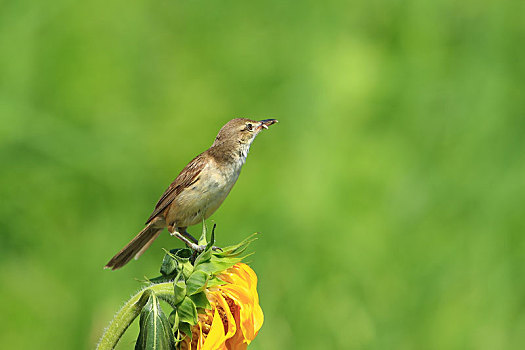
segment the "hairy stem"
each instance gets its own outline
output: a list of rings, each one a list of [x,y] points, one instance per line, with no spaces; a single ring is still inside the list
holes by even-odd
[[[173,282],[167,282],[153,285],[141,290],[130,299],[115,315],[109,326],[105,331],[100,340],[97,347],[97,350],[105,350],[114,349],[123,334],[134,320],[140,313],[142,309],[147,302],[151,294],[153,293],[163,300],[170,299],[174,292]]]

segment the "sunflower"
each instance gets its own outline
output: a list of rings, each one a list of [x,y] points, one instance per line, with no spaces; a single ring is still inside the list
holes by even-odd
[[[198,316],[198,323],[191,328],[192,337],[186,336],[178,345],[179,350],[205,350],[226,349],[230,350],[245,349],[256,336],[263,323],[264,317],[259,301],[257,290],[257,277],[255,273],[248,265],[239,262],[221,273],[218,278],[226,284],[207,288],[205,292],[211,307],[203,310]]]
[[[219,251],[212,249],[215,242],[213,229],[210,242],[206,242],[206,233],[204,225],[203,234],[199,242],[207,247],[199,253],[187,248],[173,249],[166,253],[160,269],[161,276],[146,280],[149,285],[136,294],[119,310],[99,341],[98,350],[114,349],[122,335],[133,321],[140,315],[140,329],[135,348],[137,350],[155,349],[192,350],[246,349],[256,336],[262,325],[264,318],[257,291],[257,276],[249,266],[241,262],[242,256],[248,245],[256,239],[254,234],[235,245],[223,248]],[[173,309],[167,317],[159,301],[165,301]]]

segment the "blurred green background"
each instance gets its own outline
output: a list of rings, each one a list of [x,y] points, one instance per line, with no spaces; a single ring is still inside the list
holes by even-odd
[[[164,249],[178,247],[182,244],[164,233],[141,259],[114,273],[101,267],[140,230],[161,194],[187,162],[210,145],[220,127],[232,117],[277,118],[281,122],[257,138],[236,187],[212,219],[218,224],[218,245],[233,244],[255,231],[261,232],[251,264],[259,276],[259,293],[266,321],[251,349],[525,349],[525,97],[525,3],[521,1],[334,1],[145,1],[0,1],[0,301],[0,342],[4,349],[92,349],[115,311],[141,286],[136,279],[157,275]],[[136,325],[122,341],[120,349],[131,349],[138,333]]]

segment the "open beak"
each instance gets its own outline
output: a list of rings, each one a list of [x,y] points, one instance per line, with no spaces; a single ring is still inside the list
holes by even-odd
[[[261,122],[260,126],[261,128],[268,129],[268,126],[272,125],[278,122],[278,120],[274,119],[267,119],[259,121]]]

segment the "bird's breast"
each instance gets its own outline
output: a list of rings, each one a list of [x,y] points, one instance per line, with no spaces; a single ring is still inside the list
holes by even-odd
[[[204,167],[200,173],[197,180],[190,186],[181,191],[175,200],[174,206],[170,212],[168,221],[174,222],[176,226],[182,227],[194,225],[211,216],[222,203],[230,191],[237,180],[240,172],[240,167],[221,167],[212,161]]]

